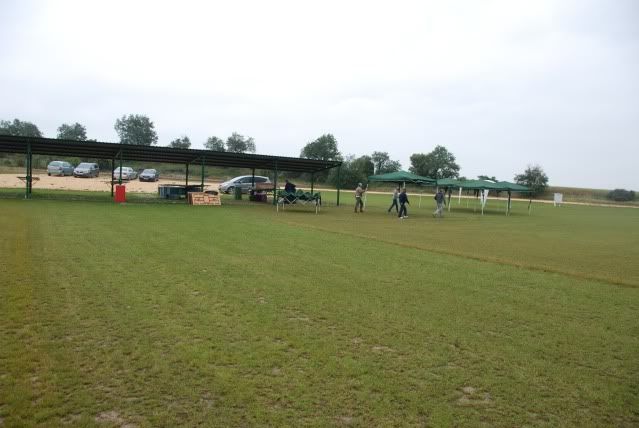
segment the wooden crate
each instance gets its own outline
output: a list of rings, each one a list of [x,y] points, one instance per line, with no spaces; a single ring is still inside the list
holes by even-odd
[[[188,192],[188,203],[191,205],[221,205],[220,194],[216,195],[202,192]]]

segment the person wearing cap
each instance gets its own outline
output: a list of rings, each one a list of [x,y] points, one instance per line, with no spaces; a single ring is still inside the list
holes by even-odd
[[[357,211],[359,206],[359,211],[361,214],[363,211],[363,204],[362,197],[365,191],[362,185],[362,183],[358,183],[358,185],[356,189],[355,190],[355,213],[359,212]]]

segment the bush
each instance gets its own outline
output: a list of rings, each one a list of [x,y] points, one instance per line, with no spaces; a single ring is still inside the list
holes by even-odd
[[[616,201],[633,201],[635,198],[635,193],[634,191],[630,191],[623,189],[617,189],[610,191],[607,196],[609,200],[610,199]]]

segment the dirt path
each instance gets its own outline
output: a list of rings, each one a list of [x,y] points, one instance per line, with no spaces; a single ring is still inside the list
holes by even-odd
[[[38,177],[38,180],[33,182],[33,188],[36,193],[38,189],[84,190],[82,191],[110,191],[110,186],[109,174],[104,174],[95,178],[78,178],[70,176],[61,177],[59,176],[49,176],[46,174],[34,174],[34,178]],[[142,182],[135,180],[128,182],[124,182],[127,192],[146,193],[156,193],[158,190],[158,184],[184,184],[184,180],[162,179],[157,182]],[[24,188],[26,184],[19,179],[17,174],[0,174],[0,188]],[[219,182],[204,181],[209,189],[217,190]],[[199,184],[200,180],[191,180],[191,184]]]

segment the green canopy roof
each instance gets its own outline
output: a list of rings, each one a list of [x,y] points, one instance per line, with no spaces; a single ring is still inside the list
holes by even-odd
[[[516,192],[527,193],[532,191],[527,187],[523,185],[518,184],[505,181],[501,181],[497,183],[495,184],[497,184],[503,188],[503,190],[508,190]]]
[[[436,180],[426,177],[421,176],[405,171],[399,171],[395,172],[378,175],[373,175],[368,177],[369,181],[380,182],[405,183],[422,184],[435,184]]]
[[[437,180],[437,186],[442,187],[454,187],[475,190],[481,190],[485,189],[499,191],[530,192],[529,188],[525,186],[505,181],[497,182],[486,180],[461,180],[446,178]]]

